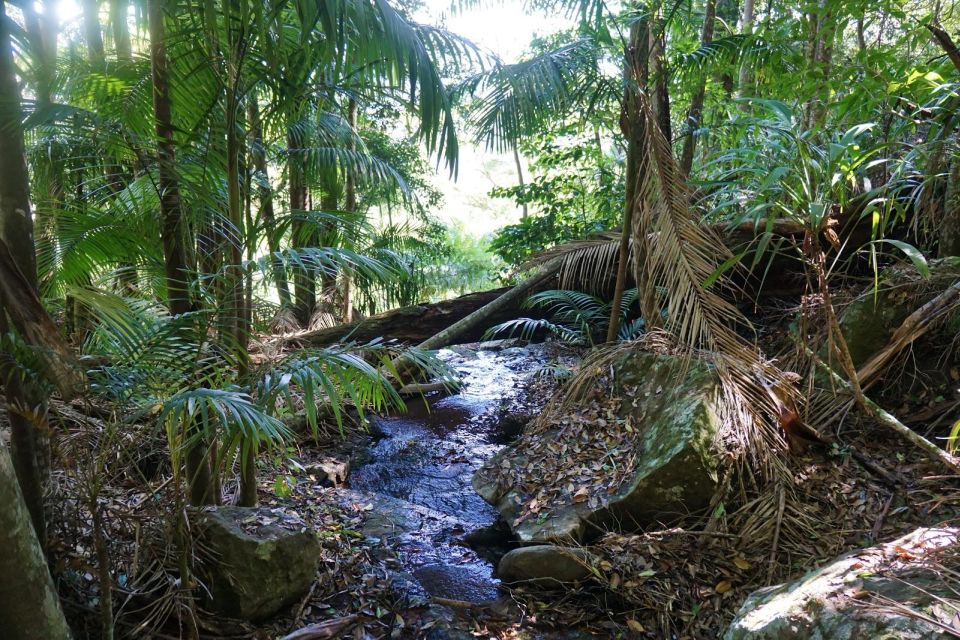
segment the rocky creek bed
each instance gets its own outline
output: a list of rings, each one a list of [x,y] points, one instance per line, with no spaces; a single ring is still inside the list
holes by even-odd
[[[376,438],[349,477],[349,489],[340,491],[343,502],[349,506],[360,505],[368,514],[362,531],[374,542],[381,542],[397,549],[402,566],[431,597],[476,603],[494,600],[501,594],[493,566],[509,546],[507,530],[496,526],[499,513],[472,489],[471,480],[480,467],[517,436],[526,421],[540,411],[546,399],[542,395],[528,393],[538,372],[558,355],[556,348],[544,344],[518,347],[502,343],[488,343],[443,350],[440,355],[462,380],[462,387],[453,394],[436,394],[423,400],[410,400],[407,414],[375,418]]]
[[[673,370],[669,352],[634,353],[600,368],[592,387],[570,407],[559,406],[548,373],[557,360],[588,371],[570,351],[553,344],[516,345],[500,342],[453,347],[440,354],[463,382],[459,390],[410,399],[406,414],[373,417],[369,431],[320,445],[308,440],[277,455],[260,486],[260,508],[203,510],[213,527],[205,542],[222,546],[206,576],[223,601],[203,603],[215,616],[209,637],[290,638],[308,637],[550,640],[589,637],[612,638],[777,638],[783,628],[841,628],[854,607],[872,606],[859,625],[906,630],[918,637],[937,637],[941,630],[881,600],[899,592],[860,574],[868,563],[892,581],[909,580],[919,561],[928,563],[922,589],[944,570],[960,576],[955,528],[960,507],[960,486],[934,463],[887,435],[859,426],[848,443],[875,460],[890,460],[889,450],[903,451],[892,468],[902,485],[891,488],[840,450],[822,448],[782,459],[792,474],[789,487],[728,492],[723,502],[704,505],[713,488],[692,496],[673,490],[678,470],[724,482],[709,458],[701,458],[698,432],[712,432],[716,424],[709,370]],[[930,606],[919,601],[900,603],[944,625],[955,624],[953,604]],[[951,603],[960,589],[958,579],[936,595]],[[932,532],[912,542],[890,542],[924,527]],[[643,505],[657,504],[657,514],[634,508],[633,493]],[[241,570],[221,571],[224,557]],[[925,541],[947,540],[940,548]]]

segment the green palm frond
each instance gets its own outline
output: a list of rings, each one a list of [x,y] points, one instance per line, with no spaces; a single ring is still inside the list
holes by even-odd
[[[223,430],[228,448],[234,449],[242,444],[246,446],[279,444],[291,436],[289,429],[278,419],[270,415],[254,402],[248,394],[235,389],[190,388],[173,394],[163,402],[157,416],[157,423],[163,425],[171,450],[175,466],[179,467],[178,458],[182,452],[203,443],[216,435],[218,430]]]
[[[295,267],[313,270],[330,275],[334,275],[347,268],[366,278],[388,281],[397,276],[398,272],[393,266],[368,255],[337,247],[306,247],[308,248],[287,249],[268,256],[259,258],[250,263],[243,264],[245,269],[255,269],[266,276],[272,275],[273,269]]]
[[[462,44],[451,39],[439,37],[437,32],[424,31],[409,22],[385,0],[340,0],[321,4],[318,8],[318,23],[322,25],[328,37],[346,36],[350,38],[352,63],[356,67],[361,67],[364,60],[380,63],[367,66],[366,78],[374,86],[388,81],[407,90],[410,104],[415,107],[421,121],[420,134],[431,152],[439,151],[446,160],[451,172],[455,172],[458,153],[458,142],[452,112],[452,104],[436,64],[439,50],[444,55],[449,55],[452,47],[462,49]],[[347,24],[350,30],[346,35],[339,32],[340,25]]]
[[[394,410],[405,410],[405,405],[393,383],[398,374],[392,363],[401,355],[414,370],[430,378],[448,379],[448,369],[432,355],[413,349],[398,350],[377,340],[365,345],[350,344],[312,350],[305,350],[269,366],[260,374],[256,385],[258,401],[267,408],[285,407],[295,413],[299,407],[292,391],[297,390],[302,396],[304,414],[312,431],[317,434],[319,415],[318,406],[327,407],[342,430],[345,406],[354,406],[362,418],[366,411],[383,412]]]
[[[603,91],[607,85],[598,68],[600,52],[594,40],[585,38],[519,63],[508,65],[499,64],[468,79],[457,88],[458,93],[476,95],[480,100],[472,110],[471,120],[477,140],[488,147],[502,152],[511,148],[523,137],[547,128],[551,120],[564,116],[575,106],[591,103],[596,100],[589,94]]]
[[[772,42],[759,33],[750,34],[733,34],[718,38],[708,43],[703,43],[692,51],[678,55],[673,66],[680,74],[709,73],[738,62],[756,67],[762,66],[768,61],[777,56],[777,41]]]
[[[485,332],[484,339],[489,340],[504,337],[512,338],[516,337],[525,341],[531,341],[539,334],[545,332],[554,335],[562,341],[569,344],[582,345],[588,343],[588,338],[582,331],[544,319],[522,318],[517,318],[492,327]]]
[[[318,174],[334,171],[340,172],[344,177],[349,177],[365,185],[383,185],[396,186],[404,196],[409,195],[410,191],[409,187],[399,172],[386,161],[372,156],[361,150],[355,150],[339,147],[308,147],[288,150],[287,153],[299,156],[308,169]]]
[[[523,340],[531,340],[539,334],[547,332],[570,344],[593,344],[595,336],[606,332],[610,317],[611,304],[596,296],[578,290],[549,290],[535,294],[526,300],[525,307],[543,309],[550,319],[519,318],[494,326],[486,332],[485,337],[490,338],[501,336],[518,337]],[[621,301],[620,314],[622,321],[621,338],[632,339],[644,331],[646,326],[642,319],[630,319],[631,309],[637,299],[638,293],[636,288],[625,291]]]

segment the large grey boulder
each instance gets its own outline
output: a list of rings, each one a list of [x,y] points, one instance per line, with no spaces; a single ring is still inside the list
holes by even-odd
[[[960,528],[922,528],[892,542],[861,550],[845,556],[790,583],[758,590],[748,597],[724,635],[725,640],[930,640],[949,637],[934,621],[960,631],[956,594],[930,561],[939,556],[956,558],[955,552],[960,540]]]
[[[503,556],[498,566],[497,572],[502,581],[510,583],[531,581],[541,583],[561,584],[578,582],[591,576],[590,566],[593,559],[586,550],[553,545],[535,545],[512,550]]]
[[[555,456],[552,475],[562,476],[565,466],[584,465],[584,460],[565,460],[570,433],[557,429],[532,437],[527,435],[489,460],[473,477],[473,487],[487,502],[495,505],[523,543],[543,543],[583,541],[611,528],[634,530],[706,508],[716,489],[718,458],[714,447],[719,421],[719,388],[716,373],[710,366],[699,362],[685,363],[671,356],[636,353],[617,361],[613,393],[622,398],[615,436],[621,439],[614,463],[631,465],[619,485],[589,496],[569,493],[570,480],[543,474],[543,456]],[[523,509],[530,504],[531,492],[547,486],[552,501],[535,517],[524,517]],[[571,444],[570,449],[584,450],[583,441]],[[606,464],[605,460],[590,460],[590,464]]]
[[[214,612],[227,617],[256,621],[267,618],[298,601],[307,593],[314,579],[321,559],[319,542],[313,532],[282,527],[282,519],[268,509],[233,507],[219,507],[198,512],[196,520],[204,560],[200,571],[209,595],[207,607]]]

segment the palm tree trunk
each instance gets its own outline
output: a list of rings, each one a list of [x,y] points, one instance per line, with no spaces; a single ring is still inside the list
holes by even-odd
[[[102,67],[105,60],[105,53],[100,22],[99,21],[99,0],[83,0],[83,22],[86,42],[88,50],[88,58],[94,67]]]
[[[160,219],[169,312],[180,316],[194,310],[188,279],[189,273],[185,243],[186,231],[181,212],[179,187],[176,171],[171,101],[169,93],[165,31],[165,0],[149,0],[148,6],[155,126],[157,138],[158,168],[158,186],[160,194]],[[210,503],[212,498],[210,489],[211,483],[209,464],[202,445],[194,445],[185,452],[190,498],[191,503],[198,505]]]
[[[128,0],[110,0],[110,20],[112,28],[116,57],[119,62],[129,62],[132,57],[132,49],[128,21]]]
[[[338,274],[334,266],[330,265],[320,271],[319,276],[319,298],[318,303],[323,312],[333,312],[332,302],[335,298],[335,292]],[[341,192],[339,178],[336,169],[332,169],[322,183],[323,191],[320,203],[321,210],[328,213],[334,213],[338,211]],[[314,243],[318,246],[334,246],[336,229],[330,222],[324,222],[315,238]]]
[[[248,116],[252,139],[251,152],[254,168],[257,173],[258,193],[260,204],[260,217],[265,227],[267,244],[273,260],[272,270],[281,308],[288,309],[292,307],[292,303],[286,269],[283,261],[275,258],[280,250],[278,238],[275,228],[276,224],[272,190],[269,183],[269,173],[263,139],[262,123],[260,114],[259,105],[255,97],[251,96],[248,102]]]
[[[638,101],[639,92],[646,90],[650,78],[651,31],[646,21],[637,21],[631,28],[629,44],[625,53],[623,74],[626,88],[624,104],[620,119],[621,129],[627,142],[627,155],[626,159],[624,217],[618,251],[618,262],[615,286],[608,327],[607,342],[616,342],[620,326],[620,309],[627,279],[635,202],[635,193],[640,163],[638,155],[644,135],[645,120],[641,117]],[[652,304],[645,304],[645,311],[652,308]],[[643,290],[644,284],[638,282],[638,286]],[[650,296],[642,296],[649,303]]]
[[[21,106],[19,89],[16,78],[5,6],[0,1],[0,149],[4,149],[0,156],[0,239],[6,246],[30,289],[37,290],[37,272],[33,233],[33,219],[31,214],[28,171],[24,159],[24,146],[21,125]],[[44,399],[21,384],[15,377],[4,381],[4,390],[11,409],[9,413],[13,465],[37,538],[42,546],[45,539],[45,523],[43,507],[44,468],[39,457],[38,434],[45,425]],[[6,316],[12,312],[12,305],[18,304],[17,300],[0,297],[0,330],[7,331]]]
[[[700,127],[705,99],[706,83],[706,75],[702,75],[692,98],[686,121],[689,130],[685,137],[681,155],[680,166],[683,176],[689,176],[692,167],[697,141],[696,131]],[[711,43],[713,39],[714,26],[716,14],[716,0],[706,0],[701,42],[702,46]]]
[[[239,378],[244,379],[249,371],[249,355],[247,351],[249,332],[245,307],[245,279],[242,265],[245,231],[241,194],[241,173],[240,168],[241,140],[237,115],[242,109],[236,94],[236,78],[232,78],[226,102],[227,112],[227,170],[229,219],[236,235],[230,243],[230,259],[228,285],[229,312],[233,317],[232,349],[236,356]],[[255,439],[245,443],[245,455],[241,467],[240,506],[257,506],[256,461],[257,446]]]
[[[295,133],[295,122],[292,118],[288,125],[288,168],[290,215],[295,216],[302,215],[307,207],[307,191],[302,158],[299,152],[301,145]],[[310,268],[301,264],[294,267],[294,293],[295,299],[294,312],[302,327],[308,326],[316,305],[315,279]],[[295,219],[291,226],[292,242],[295,249],[301,249],[311,245],[306,223]]]
[[[518,183],[522,191],[525,185],[523,170],[518,148],[518,144],[513,144],[513,155],[517,172],[518,179]],[[525,200],[522,206],[522,219],[526,219],[528,216],[528,205]]]
[[[116,58],[118,62],[127,63],[132,59],[131,43],[127,21],[127,0],[110,0],[110,20],[112,28]],[[105,60],[104,48],[99,19],[99,0],[84,0],[84,23],[88,46],[88,57],[94,67],[102,66]],[[121,164],[116,157],[104,157],[104,171],[108,187],[115,194],[120,193],[126,186],[128,179],[124,174]],[[137,271],[135,265],[125,261],[119,265],[116,276],[117,289],[123,294],[128,295],[135,294],[137,287]]]
[[[836,31],[836,24],[833,18],[833,10],[826,0],[820,0],[817,9],[808,14],[809,29],[808,40],[808,56],[810,68],[816,81],[817,89],[806,106],[805,123],[807,129],[814,129],[821,127],[825,122],[830,94],[829,77],[832,64],[832,56]]]
[[[673,141],[668,76],[665,64],[665,23],[661,15],[657,15],[649,31],[650,42],[649,49],[649,81],[652,85],[651,103],[658,123],[661,130],[668,141]]]
[[[755,0],[744,0],[742,7],[741,20],[741,34],[746,35],[752,35],[755,10]],[[746,62],[741,60],[739,74],[737,91],[738,97],[743,98],[751,80],[751,76],[750,69]],[[740,109],[745,110],[749,108],[746,102],[740,104]]]
[[[345,268],[343,276],[343,302],[341,318],[344,323],[352,323],[353,315],[353,303],[352,294],[353,274],[349,268]],[[347,174],[345,184],[345,211],[353,215],[357,210],[356,182],[353,175]],[[356,150],[355,138],[357,125],[358,105],[354,98],[350,98],[348,105],[348,122],[353,133],[350,138],[349,147],[352,152]]]

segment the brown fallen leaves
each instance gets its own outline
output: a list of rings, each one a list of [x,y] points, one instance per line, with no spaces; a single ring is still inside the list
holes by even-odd
[[[593,510],[603,506],[632,472],[642,451],[638,427],[621,414],[622,400],[607,393],[592,393],[587,401],[572,411],[556,419],[540,424],[524,433],[516,448],[524,454],[516,460],[503,459],[495,468],[487,467],[483,473],[491,474],[500,486],[513,488],[518,494],[519,515],[512,524],[516,526],[529,518],[543,518],[559,507],[572,504],[585,504]],[[612,386],[608,378],[600,378],[597,388],[609,390]]]

